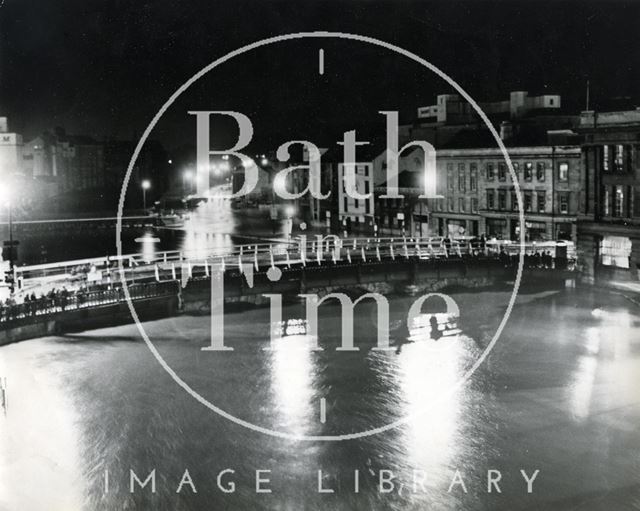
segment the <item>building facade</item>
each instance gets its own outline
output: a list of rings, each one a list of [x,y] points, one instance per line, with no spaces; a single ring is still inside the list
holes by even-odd
[[[429,228],[432,235],[447,236],[479,236],[483,234],[489,238],[518,240],[520,236],[519,208],[515,184],[502,153],[499,148],[440,150],[437,154],[437,191],[444,198],[429,200],[430,217]],[[576,220],[581,180],[581,157],[580,146],[560,146],[512,147],[508,149],[521,193],[525,219],[525,241],[560,240],[576,240]]]
[[[347,230],[356,229],[373,230],[374,220],[374,184],[374,175],[372,162],[357,162],[355,165],[355,178],[356,192],[361,195],[368,197],[361,199],[352,197],[346,192],[345,167],[343,163],[337,164],[337,172],[339,185],[338,190],[338,212],[339,218],[342,224]]]
[[[584,168],[578,220],[578,259],[584,279],[589,282],[604,281],[639,281],[640,261],[640,109],[627,111],[599,113],[590,111],[581,114],[580,130],[584,136],[582,148]]]

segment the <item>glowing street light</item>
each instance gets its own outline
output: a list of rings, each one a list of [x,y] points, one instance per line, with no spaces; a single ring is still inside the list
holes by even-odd
[[[269,161],[266,157],[262,157],[261,161],[261,165],[263,166],[267,166],[269,162]]]
[[[295,213],[295,207],[291,205],[287,205],[285,208],[285,213],[288,218],[292,218]]]
[[[147,179],[146,179],[141,182],[141,186],[143,193],[143,208],[146,212],[146,192],[151,186],[151,182]]]

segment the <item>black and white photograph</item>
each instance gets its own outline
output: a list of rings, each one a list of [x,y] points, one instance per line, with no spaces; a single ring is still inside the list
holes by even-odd
[[[631,511],[640,509],[640,2],[633,0],[155,0],[0,0],[0,511],[428,511]]]

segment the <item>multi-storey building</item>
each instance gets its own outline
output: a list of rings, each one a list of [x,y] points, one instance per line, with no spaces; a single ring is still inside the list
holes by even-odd
[[[386,150],[380,156],[380,165],[376,173],[375,204],[375,224],[380,235],[386,235],[395,236],[400,235],[424,237],[430,235],[427,199],[422,199],[418,197],[425,193],[424,185],[425,181],[425,155],[422,149],[416,146],[407,148],[398,158],[398,194],[402,198],[382,198],[388,193],[387,182]]]
[[[363,161],[358,161],[355,165],[355,184],[357,193],[368,197],[360,199],[352,197],[346,192],[345,170],[345,166],[342,162],[338,164],[337,169],[339,186],[338,191],[339,198],[338,203],[338,211],[340,220],[350,229],[356,227],[361,227],[365,228],[368,226],[373,229],[374,202],[373,185],[373,166],[371,162]]]
[[[437,152],[437,191],[444,198],[430,200],[430,232],[442,236],[483,235],[492,238],[518,240],[520,236],[519,210],[515,185],[502,152],[497,148],[489,148],[441,150]],[[511,147],[507,149],[521,190],[525,219],[525,239],[529,241],[563,239],[574,240],[576,233],[575,226],[580,183],[581,161],[580,147],[573,145],[566,146],[547,145],[528,147]]]
[[[578,220],[578,259],[586,281],[638,280],[640,265],[640,108],[636,110],[600,113],[591,111],[583,112],[580,119],[580,131],[585,135],[582,147],[584,166]]]
[[[102,188],[105,184],[104,174],[104,152],[103,145],[90,137],[67,135],[63,129],[58,128],[52,133],[46,133],[25,144],[22,163],[25,173],[34,177],[55,177],[58,185],[59,192],[62,193]]]
[[[436,104],[418,108],[415,119],[410,123],[399,126],[399,137],[402,144],[410,140],[426,140],[438,148],[448,145],[464,131],[484,129],[484,123],[475,110],[465,99],[456,94],[443,94],[437,96]],[[561,106],[561,97],[557,95],[530,96],[526,91],[515,91],[510,93],[509,98],[501,101],[481,102],[477,104],[497,128],[503,123],[511,124],[514,132],[524,129],[530,132],[535,131],[545,132],[549,130],[570,129],[574,128],[578,121],[577,116],[563,112]],[[496,145],[491,143],[487,147]]]

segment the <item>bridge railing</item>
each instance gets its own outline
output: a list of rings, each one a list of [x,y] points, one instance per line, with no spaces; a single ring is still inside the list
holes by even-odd
[[[95,273],[100,272],[100,278],[92,281],[98,289],[89,291],[85,289],[54,292],[23,303],[10,303],[0,306],[0,321],[6,322],[16,319],[115,303],[124,300],[124,293],[117,283],[122,279],[118,258],[124,261],[124,276],[133,300],[177,292],[176,285],[195,276],[206,277],[214,270],[244,269],[249,265],[258,270],[272,266],[321,265],[344,263],[354,264],[413,259],[426,260],[453,259],[498,259],[506,266],[517,266],[521,245],[515,244],[464,239],[424,238],[358,238],[342,239],[335,236],[315,237],[302,237],[291,242],[279,243],[263,243],[230,247],[212,251],[205,257],[190,257],[189,252],[181,251],[162,252],[151,257],[140,254],[131,254],[116,258],[104,258],[66,262],[55,265],[40,265],[23,269],[23,275],[31,275],[35,281],[46,271],[66,271],[80,265],[92,264]],[[534,267],[571,269],[576,253],[568,249],[566,259],[556,258],[555,244],[526,243],[525,248],[525,267]],[[78,280],[85,286],[87,273]]]
[[[0,306],[0,323],[8,323],[18,320],[33,319],[58,313],[86,308],[91,308],[119,303],[125,301],[125,295],[121,286],[112,288],[88,291],[83,290],[77,291],[62,291],[19,303],[8,303]],[[163,282],[148,282],[127,286],[132,300],[148,299],[176,294],[178,283],[174,281],[167,281]]]
[[[260,243],[216,248],[205,250],[177,250],[160,252],[149,255],[139,253],[21,267],[17,267],[16,271],[24,286],[25,282],[32,281],[41,283],[49,280],[64,279],[81,283],[92,282],[112,283],[120,279],[120,260],[128,283],[153,278],[160,280],[168,274],[173,280],[185,270],[190,273],[192,267],[213,265],[225,268],[236,268],[250,264],[258,268],[265,266],[316,263],[323,264],[327,262],[391,260],[415,257],[422,259],[477,257],[514,258],[520,251],[520,244],[494,241],[484,242],[476,239],[418,238],[352,238],[344,239],[331,235],[327,236],[305,236],[277,243]],[[541,260],[538,264],[548,266],[549,255],[555,260],[557,243],[553,242],[525,244],[525,253],[533,254],[538,251]],[[567,257],[570,261],[576,258],[572,245],[568,245]]]

